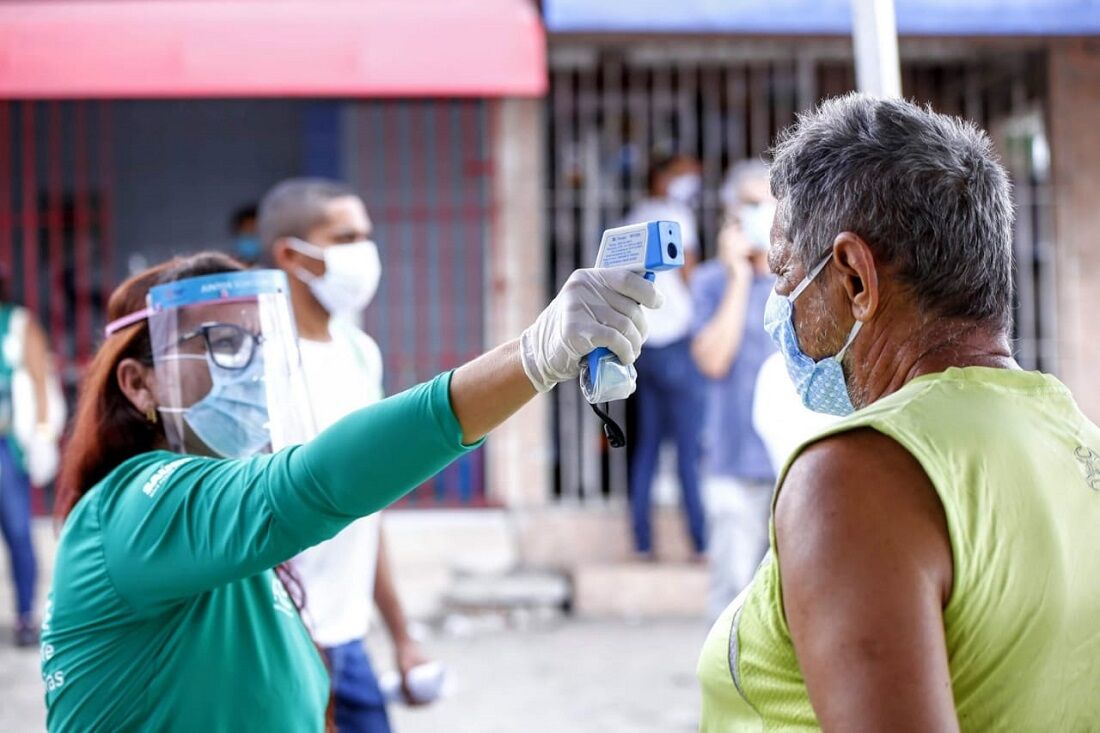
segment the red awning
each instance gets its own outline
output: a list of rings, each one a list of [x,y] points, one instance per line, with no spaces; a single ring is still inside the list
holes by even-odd
[[[536,96],[546,92],[545,33],[532,0],[15,0],[0,3],[0,98],[132,97],[413,96]]]

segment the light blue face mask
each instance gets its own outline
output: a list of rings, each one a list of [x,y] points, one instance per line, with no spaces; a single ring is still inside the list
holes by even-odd
[[[857,320],[854,324],[842,349],[834,356],[815,361],[801,351],[793,321],[793,302],[808,286],[832,258],[831,251],[788,296],[781,296],[773,290],[768,299],[765,310],[764,326],[784,358],[789,375],[804,405],[815,412],[845,417],[854,411],[841,364],[841,360],[862,326],[862,322]]]
[[[234,249],[237,256],[247,263],[255,262],[260,258],[263,248],[260,238],[254,234],[241,234],[236,237],[234,241]]]
[[[170,358],[202,360],[207,363],[213,384],[208,394],[190,407],[182,408],[160,407],[161,412],[182,413],[184,421],[201,441],[220,456],[227,458],[243,458],[261,452],[270,442],[269,417],[265,384],[263,380],[264,364],[261,351],[257,350],[249,364],[241,369],[228,369],[218,366],[207,352],[205,356],[194,354],[178,354]]]

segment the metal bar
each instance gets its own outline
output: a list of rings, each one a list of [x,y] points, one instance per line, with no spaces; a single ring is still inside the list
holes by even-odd
[[[388,193],[389,186],[395,179],[393,141],[387,137],[390,133],[386,124],[388,102],[371,101],[362,103],[359,145],[361,155],[362,180],[371,193],[373,206],[380,210],[383,228],[388,240],[383,243],[387,253],[386,267],[388,272],[381,282],[381,306],[373,310],[376,318],[374,335],[378,338],[384,350],[386,368],[385,379],[395,392],[402,386],[394,378],[399,371],[395,363],[396,351],[393,323],[396,309],[395,302],[396,282],[400,267],[398,255],[399,244],[395,231],[394,217],[385,211],[390,204]]]
[[[583,193],[581,217],[581,235],[580,248],[583,266],[590,266],[594,263],[601,231],[600,202],[601,177],[595,77],[595,69],[581,70],[578,104],[578,120],[580,125],[583,174]],[[587,414],[581,425],[582,447],[581,457],[582,487],[586,501],[601,495],[602,477],[600,457],[594,448],[598,445],[601,438],[595,415]]]
[[[47,207],[49,307],[48,336],[52,344],[53,353],[60,359],[65,359],[65,298],[63,276],[65,268],[63,206],[62,196],[63,191],[62,133],[61,102],[54,100],[48,104],[49,114],[47,149],[48,188]]]
[[[431,331],[433,294],[437,290],[433,285],[435,263],[427,260],[427,239],[430,226],[428,219],[408,219],[403,217],[412,246],[406,252],[411,261],[408,270],[412,275],[412,302],[407,304],[413,314],[410,323],[411,336],[416,362],[416,381],[438,368],[433,359]],[[430,140],[425,133],[423,101],[402,102],[408,112],[409,145],[404,152],[409,181],[407,194],[410,201],[431,211],[430,195],[426,189],[427,182],[424,147]],[[429,493],[437,504],[444,501],[448,493],[449,476],[438,474],[427,482],[432,487]]]
[[[766,65],[756,64],[750,67],[750,133],[750,146],[749,157],[758,157],[766,151],[770,139],[771,121],[771,113],[769,81],[769,71]]]
[[[603,81],[603,92],[600,96],[602,115],[600,160],[609,160],[612,167],[610,185],[601,186],[601,216],[605,222],[619,222],[624,215],[623,204],[623,181],[622,168],[624,148],[623,135],[624,116],[623,81],[622,67],[617,59],[610,59],[601,66]]]
[[[774,62],[771,66],[771,99],[774,121],[769,137],[768,143],[769,147],[775,135],[793,122],[793,118],[797,95],[796,68],[793,62]]]
[[[647,194],[647,171],[650,157],[648,99],[646,88],[646,72],[636,67],[631,67],[628,76],[630,117],[631,121],[630,138],[635,157],[630,170],[630,180],[624,205],[624,213],[639,199]]]
[[[112,291],[115,279],[114,260],[114,233],[113,224],[114,182],[112,112],[111,102],[102,99],[98,104],[99,118],[99,133],[97,137],[99,145],[99,204],[98,215],[101,261],[100,269],[101,275],[101,286],[105,294]]]
[[[469,238],[474,250],[464,259],[467,292],[473,294],[471,316],[464,324],[470,349],[480,352],[484,344],[483,320],[486,307],[484,272],[488,256],[488,239],[491,223],[485,213],[493,214],[490,210],[491,192],[487,183],[492,164],[489,141],[486,136],[488,115],[486,104],[481,100],[467,101],[469,131],[475,152],[474,185],[470,187],[470,193],[475,197],[470,204],[470,212],[480,212],[482,216],[466,218]],[[480,451],[470,457],[469,471],[463,475],[468,486],[476,486],[483,491],[482,467],[483,455]]]
[[[978,69],[972,65],[967,68],[966,78],[965,109],[965,116],[977,124],[982,124],[985,112],[982,96],[982,85]]]
[[[480,181],[481,203],[486,215],[481,221],[481,235],[478,240],[480,255],[471,271],[476,276],[479,307],[477,350],[479,354],[488,344],[490,333],[485,315],[491,305],[488,296],[491,285],[487,264],[493,261],[494,257],[506,258],[507,252],[498,251],[495,235],[498,230],[499,209],[496,194],[495,178],[498,173],[496,153],[496,142],[502,134],[498,127],[500,101],[494,99],[478,101],[481,121],[479,135],[483,152]],[[486,449],[481,449],[467,457],[471,468],[471,474],[467,483],[466,501],[471,500],[471,492],[476,492],[479,498],[483,499],[486,492],[485,469]]]
[[[702,153],[701,157],[703,184],[701,199],[702,217],[702,231],[701,254],[710,253],[717,239],[718,225],[722,208],[720,193],[723,177],[723,129],[721,107],[721,78],[719,69],[711,66],[700,69],[701,78],[700,82],[702,109]]]
[[[454,193],[451,204],[452,210],[451,216],[454,220],[456,263],[465,258],[469,247],[467,227],[462,225],[465,220],[466,212],[463,200],[466,190],[463,168],[467,155],[462,134],[462,112],[463,102],[456,101],[451,104],[450,125],[453,143],[452,161],[454,182]],[[472,349],[464,329],[455,328],[456,349],[463,359]],[[462,323],[469,319],[469,299],[460,296],[455,303],[455,323]],[[463,293],[465,289],[465,274],[460,265],[456,264],[453,275],[455,293]]]
[[[670,127],[670,116],[674,102],[671,89],[670,73],[665,65],[652,70],[653,86],[651,104],[651,133],[653,137],[651,149],[659,150],[665,154],[672,153],[677,141],[673,137]]]
[[[697,136],[697,111],[695,103],[696,91],[696,81],[695,76],[699,67],[681,61],[676,67],[675,111],[677,123],[677,147],[679,152],[695,156],[699,155]]]
[[[441,219],[444,229],[440,234],[443,245],[439,252],[441,275],[439,282],[440,320],[439,325],[442,350],[441,359],[449,369],[465,359],[465,354],[460,356],[456,347],[454,311],[456,307],[455,294],[460,289],[455,286],[457,242],[455,238],[458,228],[453,220],[441,213]],[[452,101],[440,100],[432,109],[436,116],[435,127],[437,134],[436,148],[438,157],[436,179],[440,188],[440,198],[447,205],[453,204],[456,188],[455,173],[456,167],[452,156],[454,147],[452,131]]]
[[[457,221],[443,213],[443,207],[455,204],[455,172],[458,167],[454,158],[456,146],[452,132],[452,101],[440,100],[432,105],[435,151],[435,171],[431,179],[438,192],[435,203],[439,213],[436,234],[442,243],[437,254],[440,271],[438,286],[438,304],[440,360],[445,364],[445,368],[453,368],[465,358],[457,353],[454,314],[456,306],[454,293],[460,290],[456,285],[457,268],[455,251],[461,235]],[[442,481],[449,484],[458,482],[458,468],[452,463],[440,475]]]
[[[12,143],[11,112],[11,103],[5,100],[0,100],[0,264],[4,267],[0,276],[7,281],[6,285],[11,288],[11,280],[14,274],[13,249],[13,237],[15,225],[13,214],[11,182],[13,178],[11,149]]]
[[[607,102],[605,118],[605,125],[611,127],[610,148],[614,156],[615,174],[610,184],[601,187],[605,192],[609,191],[613,193],[612,204],[604,213],[604,222],[609,225],[622,221],[625,214],[623,191],[624,179],[622,168],[624,147],[623,130],[624,115],[626,111],[626,101],[623,94],[624,76],[621,62],[616,59],[604,65],[604,96]],[[612,451],[606,455],[608,482],[608,491],[612,494],[625,495],[627,488],[627,471],[626,458],[623,451]],[[601,160],[606,156],[601,153]]]
[[[747,67],[739,66],[725,69],[726,84],[725,109],[726,129],[725,146],[729,156],[731,164],[750,156],[750,147],[748,142],[745,107],[746,96],[746,83]]]
[[[1037,255],[1040,263],[1038,288],[1040,308],[1039,335],[1039,367],[1044,371],[1055,373],[1059,371],[1058,358],[1058,300],[1057,296],[1059,283],[1057,269],[1056,243],[1053,239],[1053,198],[1049,181],[1044,181],[1035,193],[1039,203],[1036,211],[1038,236],[1037,245]]]
[[[482,270],[485,259],[485,235],[484,230],[486,149],[484,137],[484,111],[482,101],[467,100],[463,105],[463,138],[466,142],[463,146],[470,156],[468,175],[473,178],[471,185],[463,186],[467,198],[464,207],[471,215],[464,219],[467,230],[467,240],[472,248],[464,258],[465,287],[469,310],[467,318],[463,322],[469,336],[477,335],[467,339],[469,349],[481,350],[480,328],[476,332],[468,330],[470,324],[480,323],[481,316],[484,311],[484,293]]]
[[[797,67],[796,71],[797,83],[795,109],[801,112],[810,110],[815,106],[818,98],[817,77],[817,62],[810,54],[803,52],[798,54],[796,63]]]
[[[575,85],[573,70],[556,72],[554,116],[555,120],[555,210],[556,260],[555,287],[561,287],[573,267],[578,254],[575,227],[575,212],[572,190],[576,177]],[[559,445],[559,461],[562,498],[568,500],[579,500],[581,495],[580,462],[577,458],[580,448],[578,409],[576,390],[556,390],[558,411]]]
[[[1017,176],[1015,187],[1017,210],[1013,241],[1016,264],[1017,309],[1016,318],[1017,350],[1022,366],[1027,369],[1037,369],[1038,356],[1037,352],[1038,338],[1036,319],[1035,272],[1032,208],[1034,204],[1029,177],[1025,174]]]
[[[21,216],[23,240],[23,285],[22,302],[36,318],[40,318],[39,309],[37,250],[38,246],[38,226],[37,177],[35,103],[31,101],[24,101],[22,107],[22,177]]]
[[[79,100],[75,105],[75,124],[74,128],[75,150],[74,180],[75,198],[75,272],[74,277],[76,304],[76,363],[81,366],[92,358],[92,326],[91,270],[92,254],[91,222],[89,200],[89,179],[87,103]]]
[[[901,97],[901,84],[898,55],[896,24],[893,0],[853,0],[853,41],[856,65],[858,87],[860,91],[880,96]]]

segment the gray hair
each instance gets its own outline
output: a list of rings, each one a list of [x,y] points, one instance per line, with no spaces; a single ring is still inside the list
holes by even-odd
[[[358,195],[341,182],[320,178],[296,178],[283,181],[274,186],[264,197],[258,207],[257,230],[265,249],[269,249],[278,239],[285,237],[296,237],[304,240],[310,231],[324,220],[326,205],[333,200]]]
[[[773,194],[780,200],[779,218],[799,262],[808,269],[825,256],[839,232],[850,231],[865,239],[877,257],[897,268],[899,280],[913,292],[919,306],[938,316],[964,318],[1007,328],[1011,323],[1013,292],[1012,234],[1014,217],[1009,178],[994,153],[990,138],[972,123],[903,101],[853,93],[823,102],[814,112],[803,115],[783,133],[774,149],[770,177]]]

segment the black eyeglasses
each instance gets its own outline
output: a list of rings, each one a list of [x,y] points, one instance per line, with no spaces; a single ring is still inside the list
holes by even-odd
[[[202,335],[207,350],[216,366],[229,370],[240,370],[249,366],[254,356],[257,346],[263,343],[263,336],[252,332],[236,324],[213,322],[200,325],[195,330],[180,337],[176,344],[180,344]]]

